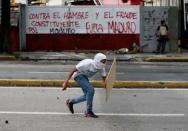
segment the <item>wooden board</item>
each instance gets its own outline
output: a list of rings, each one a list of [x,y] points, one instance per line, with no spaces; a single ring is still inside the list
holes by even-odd
[[[106,100],[107,102],[110,96],[111,92],[111,91],[114,85],[114,83],[116,79],[116,59],[114,58],[113,62],[108,73],[105,81],[106,87]]]

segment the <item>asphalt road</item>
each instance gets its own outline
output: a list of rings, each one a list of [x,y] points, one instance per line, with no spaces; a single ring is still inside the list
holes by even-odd
[[[117,62],[117,80],[121,80],[142,81],[188,81],[188,63],[186,62],[154,62]],[[0,65],[0,79],[49,79],[53,80],[56,79],[60,80],[66,78],[68,73],[71,69],[77,62],[73,62],[69,63],[65,62],[38,62],[20,61],[16,61],[14,62],[1,62]],[[106,67],[108,72],[111,63],[109,62]],[[99,75],[97,75],[92,79],[100,79]]]
[[[65,92],[63,92],[58,88],[36,88],[28,87],[30,88],[18,87],[0,87],[0,131],[76,131],[145,131],[188,131],[188,108],[187,104],[188,98],[188,90],[184,89],[117,89],[113,89],[111,95],[110,99],[106,104],[105,99],[105,93],[103,89],[96,89],[96,93],[94,99],[94,110],[99,116],[99,118],[85,118],[83,114],[85,110],[85,102],[74,106],[76,114],[70,114],[65,105],[65,100],[67,99],[81,94],[80,89],[69,89]]]

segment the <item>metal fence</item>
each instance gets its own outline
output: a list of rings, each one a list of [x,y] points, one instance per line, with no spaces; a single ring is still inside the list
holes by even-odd
[[[179,7],[180,5],[180,0],[145,0],[144,2],[144,6],[174,6]]]

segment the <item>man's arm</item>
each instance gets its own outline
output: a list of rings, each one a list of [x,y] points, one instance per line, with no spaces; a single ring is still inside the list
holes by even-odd
[[[62,83],[63,90],[62,88],[63,91],[67,89],[67,86],[68,82],[71,78],[75,71],[76,73],[77,70],[75,66],[69,73],[68,77],[67,78],[63,84]]]

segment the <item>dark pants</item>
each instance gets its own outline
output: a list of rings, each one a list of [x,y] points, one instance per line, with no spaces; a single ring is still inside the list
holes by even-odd
[[[165,37],[161,37],[160,39],[159,37],[157,48],[157,53],[164,53],[165,52],[165,48],[167,40]]]

